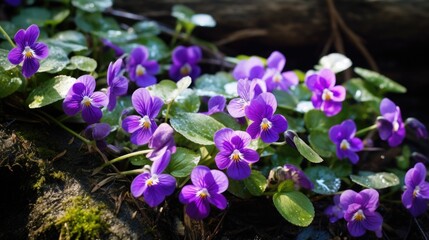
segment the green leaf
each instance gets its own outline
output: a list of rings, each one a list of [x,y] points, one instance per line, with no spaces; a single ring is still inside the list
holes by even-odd
[[[37,7],[31,7],[27,8],[23,8],[20,12],[19,14],[12,18],[12,22],[17,25],[17,27],[21,28],[25,28],[25,29],[32,24],[35,24],[39,26],[44,26],[45,22],[48,20],[50,20],[52,15],[50,11],[45,8]]]
[[[98,1],[90,0],[72,0],[72,5],[84,11],[93,13],[96,12],[100,12],[105,10],[106,9],[111,7],[113,3],[112,0],[96,0]]]
[[[292,110],[296,110],[295,109],[298,103],[298,100],[289,92],[274,90],[273,93],[276,98],[278,106],[278,107]]]
[[[200,105],[200,99],[198,95],[191,89],[186,89],[176,98],[170,113],[173,115],[182,112],[198,112]]]
[[[4,72],[0,71],[0,98],[3,98],[8,96],[15,92],[15,91],[19,89],[19,88],[22,84],[22,80],[18,77],[13,77],[16,75],[11,72]]]
[[[206,14],[195,14],[191,16],[191,22],[197,26],[204,27],[214,27],[216,26],[216,22],[214,18],[210,15]]]
[[[333,166],[332,169],[336,176],[340,178],[347,177],[352,173],[352,166],[350,162],[348,161],[335,161]]]
[[[59,75],[42,83],[33,90],[29,95],[27,99],[27,103],[29,104],[29,108],[39,108],[50,104],[65,98],[66,94],[74,83],[75,83],[76,79],[69,76]]]
[[[335,148],[335,144],[329,139],[328,132],[319,130],[314,130],[309,134],[308,139],[309,142],[311,147],[322,157],[331,157],[333,153],[335,153],[336,149]]]
[[[398,185],[400,182],[399,178],[393,173],[383,172],[376,173],[370,172],[366,172],[362,171],[358,173],[361,175],[350,175],[350,179],[354,182],[362,186],[367,188],[382,189]]]
[[[11,69],[16,67],[16,65],[11,64],[9,61],[7,56],[8,56],[9,51],[4,49],[0,49],[0,68],[6,71],[10,70]]]
[[[410,149],[408,145],[404,145],[402,149],[402,153],[401,155],[396,157],[396,163],[398,167],[399,168],[403,170],[408,170],[410,166],[410,161],[411,153]]]
[[[85,32],[99,32],[113,30],[120,30],[120,28],[118,24],[115,19],[107,17],[103,17],[103,15],[99,12],[90,13],[82,11],[83,10],[78,10],[76,14],[75,21],[75,25],[76,23],[77,27]]]
[[[152,165],[152,161],[145,157],[146,156],[140,155],[138,156],[137,156],[129,158],[130,163],[134,166],[139,166]]]
[[[59,47],[63,49],[66,53],[84,51],[82,50],[87,50],[87,44],[85,36],[81,33],[76,31],[71,30],[65,31],[59,32],[52,37],[52,38],[40,40],[43,42],[49,45]]]
[[[135,33],[131,32],[124,31],[120,30],[108,30],[106,31],[97,31],[92,33],[96,35],[96,36],[107,39],[112,42],[115,43],[119,43],[128,42],[137,39],[137,35]]]
[[[290,192],[295,191],[295,185],[294,181],[290,179],[286,179],[279,184],[277,188],[277,192],[281,193],[282,192]]]
[[[319,163],[323,161],[323,159],[312,149],[300,138],[297,136],[295,136],[293,140],[293,141],[295,144],[299,153],[305,158],[309,161],[315,163]]]
[[[128,108],[131,110],[132,108],[131,96],[122,96],[124,97],[119,97],[117,101],[117,104],[113,111],[108,111],[106,107],[102,109],[103,115],[101,119],[101,122],[107,123],[113,128],[115,128],[119,126],[121,121],[122,111]]]
[[[65,20],[70,14],[70,10],[66,9],[58,9],[54,11],[55,15],[50,19],[45,21],[45,24],[49,25],[53,25],[54,26],[59,24]]]
[[[213,139],[214,133],[219,130],[226,127],[211,117],[203,114],[197,113],[183,113],[173,116],[170,121],[172,127],[186,138],[191,141],[198,144],[205,145],[210,145],[214,144]]]
[[[372,84],[376,87],[387,92],[405,93],[406,92],[406,88],[398,83],[376,72],[361,68],[355,67],[357,68],[354,68],[355,73],[362,77],[365,80]]]
[[[15,34],[19,29],[13,22],[5,21],[0,21],[0,25],[10,37],[13,37]],[[0,39],[6,39],[3,34],[0,34]]]
[[[374,91],[372,86],[365,82],[363,80],[358,78],[355,78],[350,80],[345,83],[345,86],[348,92],[352,95],[355,100],[359,102],[374,101],[380,101],[380,98],[373,93]]]
[[[319,194],[329,195],[337,192],[341,186],[341,181],[340,179],[336,177],[335,173],[329,168],[325,166],[316,166],[308,168],[305,171],[306,175],[310,178],[314,185],[314,187],[312,191]]]
[[[267,186],[267,180],[264,175],[262,175],[259,171],[253,170],[252,169],[251,175],[247,178],[243,180],[246,187],[252,195],[257,196],[261,196],[264,192]]]
[[[97,67],[97,63],[94,59],[84,56],[74,56],[70,59],[70,63],[74,68],[72,69],[76,68],[82,71],[89,72],[94,72]]]
[[[77,52],[89,49],[87,47],[87,46],[68,42],[60,40],[52,39],[42,39],[41,41],[51,46],[55,46],[56,47],[61,48],[68,54],[72,52]]]
[[[231,179],[227,179],[229,180],[229,183],[227,191],[229,192],[235,196],[242,199],[247,199],[252,197],[252,195],[249,191],[245,185],[243,181],[239,181]]]
[[[222,112],[218,112],[213,114],[210,116],[227,127],[236,130],[240,130],[241,126],[240,125],[235,118],[231,117],[229,114]]]
[[[170,80],[163,80],[157,84],[155,85],[150,86],[147,88],[150,92],[153,95],[159,97],[164,100],[164,104],[168,104],[173,101],[184,91],[189,87],[191,82],[190,77],[185,77],[180,80],[176,83]]]
[[[337,115],[332,117],[327,117],[322,111],[313,109],[305,113],[304,118],[305,125],[310,131],[310,132],[314,130],[324,131],[328,131],[330,127],[334,126],[333,125],[341,123],[343,116],[340,114]]]
[[[158,23],[154,21],[142,21],[134,24],[132,28],[133,28],[136,33],[142,36],[152,36],[159,35],[160,33],[160,31]]]
[[[274,194],[273,199],[274,204],[277,209],[282,216],[288,221],[293,224],[301,227],[305,227],[311,224],[315,215],[314,208],[309,198],[302,193],[295,191],[290,192],[283,192]]]
[[[193,10],[183,5],[177,4],[179,5],[174,5],[172,9],[172,16],[178,19],[179,20],[190,22],[192,17],[195,13]]]
[[[224,72],[219,72],[214,75],[205,74],[196,79],[195,86],[195,90],[199,96],[208,96],[213,97],[211,96],[222,95],[226,97],[226,98],[230,98],[238,96],[237,93],[237,81],[233,78],[231,74]]]
[[[201,158],[201,156],[190,150],[185,148],[177,147],[176,152],[172,155],[171,160],[166,170],[170,174],[175,177],[186,177],[190,175],[195,166],[197,166]]]
[[[142,37],[138,38],[130,43],[123,44],[119,43],[119,46],[124,49],[124,51],[129,53],[135,48],[141,45],[143,45],[148,48],[149,56],[150,59],[153,59],[158,61],[166,58],[169,57],[170,51],[169,47],[167,46],[165,42],[158,37],[156,36],[145,36],[147,37]]]
[[[44,72],[55,73],[60,71],[64,69],[70,61],[68,57],[66,52],[61,48],[54,46],[49,46],[49,54],[47,58],[42,60],[40,63],[40,67],[38,71],[39,72]]]

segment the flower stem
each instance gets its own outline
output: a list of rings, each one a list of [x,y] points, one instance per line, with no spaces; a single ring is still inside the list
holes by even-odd
[[[169,115],[169,113],[171,106],[173,102],[172,100],[168,105],[167,107],[165,119],[165,123],[167,123]]]
[[[48,118],[53,122],[65,130],[79,139],[86,144],[90,144],[91,142],[91,141],[82,136],[66,126],[56,119],[48,114],[44,112],[40,111],[41,114]]]
[[[100,168],[103,168],[114,163],[121,161],[128,158],[141,155],[146,154],[152,151],[151,149],[146,149],[148,150],[143,150],[134,152],[120,156],[107,162],[103,164]]]
[[[142,167],[142,169],[136,169],[125,171],[120,172],[121,175],[133,175],[143,173],[145,171]]]
[[[9,43],[10,43],[13,48],[15,48],[15,45],[9,36],[4,29],[0,26],[0,31]]]
[[[366,128],[362,129],[358,131],[357,131],[355,135],[357,136],[362,135],[367,132],[374,130],[378,127],[377,126],[375,123],[374,125],[372,125]]]

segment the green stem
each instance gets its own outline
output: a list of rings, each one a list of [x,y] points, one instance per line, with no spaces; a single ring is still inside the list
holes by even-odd
[[[172,100],[168,105],[167,107],[165,119],[165,123],[167,123],[169,115],[169,113],[171,106],[173,102]]]
[[[143,167],[142,169],[136,169],[127,171],[123,171],[119,173],[122,175],[132,175],[139,174],[144,172],[144,171]]]
[[[62,128],[76,137],[86,144],[90,144],[91,142],[91,141],[85,138],[71,129],[66,126],[56,119],[48,114],[44,112],[40,111],[41,114],[48,118],[53,122]]]
[[[281,141],[283,142],[274,142],[270,144],[274,145],[278,145],[279,146],[287,144],[286,143],[286,141]]]
[[[355,135],[357,136],[362,135],[367,132],[374,130],[378,127],[377,126],[375,123],[374,125],[372,125],[366,128],[362,129],[358,131],[357,131]]]
[[[171,42],[170,45],[172,47],[174,46],[177,40],[178,36],[179,36],[182,29],[182,24],[178,21],[176,24],[175,30],[175,34],[174,34]]]
[[[278,192],[276,191],[272,191],[268,192],[264,192],[263,195],[266,196],[272,196],[276,193]]]
[[[146,154],[152,151],[151,149],[147,150],[144,150],[138,151],[123,155],[111,160],[108,162],[105,163],[100,167],[103,168],[114,163],[121,161],[128,158],[141,155]]]
[[[15,45],[9,36],[4,29],[0,26],[0,31],[9,43],[10,43],[13,48],[15,48]]]

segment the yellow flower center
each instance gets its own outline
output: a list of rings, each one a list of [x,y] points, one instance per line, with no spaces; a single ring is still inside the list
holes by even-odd
[[[362,210],[361,209],[359,210],[353,215],[352,220],[357,221],[361,221],[365,219],[366,218],[365,215],[364,215]]]
[[[152,178],[147,179],[145,183],[148,187],[155,185],[159,183],[159,179],[157,175],[155,174],[154,174],[150,177]]]
[[[180,73],[182,76],[186,76],[189,75],[192,69],[190,65],[187,63],[180,68]]]
[[[140,124],[143,128],[148,129],[151,127],[151,123],[150,119],[146,114],[144,117],[140,119]]]
[[[92,99],[87,96],[84,96],[82,102],[81,100],[81,104],[85,107],[90,107],[92,102]]]
[[[324,89],[322,95],[322,100],[327,101],[331,100],[333,97],[333,93],[328,89]]]
[[[240,161],[243,157],[242,153],[238,150],[236,148],[230,156],[230,159],[236,162]]]
[[[260,125],[262,130],[265,131],[271,128],[272,127],[272,123],[266,118],[263,118],[263,119]]]
[[[146,69],[141,65],[139,65],[141,64],[137,65],[135,72],[136,76],[138,77],[142,76],[146,73]]]
[[[343,150],[347,150],[351,147],[350,146],[349,142],[345,139],[343,139],[340,144],[340,149]]]
[[[280,83],[282,79],[282,77],[280,73],[276,73],[273,78],[273,81],[276,83]]]
[[[419,195],[420,189],[420,187],[418,186],[416,186],[413,192],[413,198],[415,198]]]
[[[22,54],[23,54],[25,58],[33,58],[35,55],[33,50],[28,46],[26,46]]]
[[[208,197],[210,197],[210,195],[207,189],[205,188],[201,189],[200,191],[198,191],[196,195],[201,198],[204,199]]]

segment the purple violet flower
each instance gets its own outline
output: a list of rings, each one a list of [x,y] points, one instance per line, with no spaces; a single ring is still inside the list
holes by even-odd
[[[186,212],[192,219],[200,220],[207,217],[210,212],[210,204],[211,204],[222,210],[226,208],[227,204],[227,199],[221,194],[228,189],[228,180],[225,174],[218,170],[211,170],[205,166],[196,166],[193,170],[191,174],[192,185],[187,185],[183,187],[179,195],[179,199],[181,203],[186,204]]]
[[[376,211],[379,201],[379,195],[377,191],[373,189],[365,189],[358,193],[352,190],[347,190],[342,193],[340,197],[340,204],[342,209],[344,209],[344,218],[347,222],[347,227],[351,236],[356,237],[361,236],[365,234],[366,230],[374,231],[376,233],[377,237],[381,238],[381,230],[383,219],[381,215]]]
[[[272,93],[267,92],[261,94],[256,98],[252,100],[249,106],[245,109],[245,113],[248,118],[253,121],[246,130],[254,140],[260,136],[262,140],[266,143],[271,143],[277,141],[279,138],[279,134],[283,133],[287,129],[288,125],[287,121],[285,117],[279,114],[273,114],[276,110],[277,104],[275,97]]]
[[[227,110],[232,117],[236,118],[245,117],[245,109],[249,105],[251,100],[255,98],[260,94],[267,91],[266,84],[265,82],[259,79],[248,80],[246,79],[239,79],[237,85],[237,92],[240,97],[232,99],[227,106]]]
[[[104,46],[105,46],[112,49],[113,50],[114,50],[116,57],[120,57],[121,56],[124,54],[124,50],[117,45],[108,40],[109,39],[102,38],[101,40]]]
[[[83,120],[89,124],[95,123],[99,122],[102,116],[102,112],[100,108],[106,106],[108,103],[108,99],[105,93],[98,91],[94,92],[96,85],[95,79],[90,75],[84,75],[79,77],[69,90],[63,102],[63,109],[66,114],[70,116],[76,115],[78,112],[82,111],[82,116]]]
[[[428,132],[425,125],[417,119],[415,118],[411,118],[411,117],[406,119],[405,124],[414,134],[418,139],[428,139]]]
[[[266,81],[267,89],[270,93],[271,92],[276,89],[285,91],[289,91],[289,88],[298,84],[299,80],[297,75],[292,71],[282,72],[283,69],[286,63],[286,59],[284,55],[278,51],[274,51],[267,60],[267,69],[262,79]]]
[[[85,128],[84,133],[85,137],[89,139],[90,140],[95,140],[96,144],[96,145],[100,150],[104,150],[107,146],[107,143],[105,139],[110,133],[111,129],[110,125],[106,123],[95,123],[90,125]]]
[[[5,3],[13,7],[17,7],[21,4],[21,0],[5,0]]]
[[[303,188],[306,189],[310,190],[314,188],[314,186],[310,179],[307,177],[303,171],[294,165],[290,164],[285,164],[281,170],[277,172],[278,178],[281,181],[288,180],[288,179],[293,181],[295,189]]]
[[[163,105],[163,101],[159,98],[154,96],[152,97],[147,89],[143,88],[139,88],[133,93],[131,98],[134,109],[142,116],[135,115],[131,115],[126,117],[122,122],[122,127],[126,132],[131,133],[131,142],[136,145],[143,145],[149,142],[149,141],[156,129],[157,125],[154,119],[157,116]]]
[[[220,96],[214,96],[209,99],[208,104],[208,111],[206,112],[204,112],[204,114],[209,115],[211,115],[218,112],[223,112],[225,108],[226,102],[226,100],[224,96],[218,95]]]
[[[155,131],[152,137],[149,141],[148,146],[152,151],[145,156],[153,161],[157,161],[161,159],[166,159],[164,158],[169,157],[176,152],[176,147],[174,139],[174,132],[171,126],[166,123],[161,123]]]
[[[399,107],[394,104],[390,99],[384,98],[380,104],[380,111],[382,116],[377,118],[377,126],[380,138],[388,141],[389,146],[393,147],[397,146],[402,143],[406,133],[405,130],[405,126],[402,120],[401,112]]]
[[[261,60],[257,57],[249,57],[251,58],[245,60],[241,60],[234,68],[232,73],[233,77],[237,80],[244,79],[254,80],[255,78],[262,79],[263,76],[265,71],[264,66],[264,65]]]
[[[107,83],[108,87],[107,90],[107,94],[109,101],[107,108],[110,112],[111,111],[115,108],[117,101],[117,96],[121,96],[126,94],[128,89],[128,79],[121,74],[122,66],[122,59],[118,59],[114,64],[110,63],[107,72]]]
[[[11,64],[17,65],[23,62],[22,73],[25,78],[29,78],[37,72],[40,66],[39,60],[46,58],[48,56],[49,52],[48,46],[45,44],[40,42],[36,42],[39,36],[40,32],[39,27],[33,24],[25,30],[21,29],[15,34],[14,39],[17,46],[11,50],[8,55],[8,59]]]
[[[318,72],[311,74],[307,76],[305,82],[309,90],[313,92],[311,100],[315,109],[319,109],[325,113],[325,115],[329,117],[337,114],[341,111],[342,107],[342,103],[345,99],[346,95],[346,91],[344,87],[339,85],[335,86],[336,81],[335,74],[331,70],[327,69],[323,69]]]
[[[214,141],[216,146],[219,150],[219,153],[216,155],[215,160],[217,167],[222,170],[227,168],[227,175],[231,178],[235,180],[241,180],[249,177],[251,173],[251,169],[249,165],[254,163],[259,160],[259,156],[258,152],[252,149],[247,148],[251,141],[251,137],[247,132],[241,131],[235,131],[229,128],[224,128],[214,133]]]
[[[353,120],[348,119],[342,122],[341,124],[332,126],[329,131],[329,137],[332,142],[336,145],[336,154],[339,159],[349,158],[352,164],[356,164],[359,160],[359,156],[356,152],[363,150],[363,143],[361,139],[355,137],[356,130],[356,126]]]
[[[160,70],[158,63],[154,60],[149,60],[149,54],[148,49],[144,46],[140,46],[133,49],[128,59],[127,70],[131,81],[136,82],[136,85],[140,87],[145,87],[150,86],[156,84],[157,81],[155,76]]]
[[[331,205],[326,208],[324,212],[324,214],[328,216],[331,223],[334,223],[344,217],[344,211],[341,206],[340,203],[340,195],[335,195],[333,199],[334,201],[334,205]]]
[[[202,54],[200,46],[192,46],[188,47],[182,46],[177,46],[172,53],[172,64],[169,71],[169,75],[171,79],[177,81],[183,78],[183,77],[190,76],[193,81],[200,75],[201,71],[200,67],[196,64],[202,59]]]
[[[425,182],[426,174],[426,168],[424,164],[420,163],[416,163],[414,167],[408,170],[405,176],[405,183],[406,189],[402,195],[402,201],[403,205],[407,208],[414,217],[416,217],[426,212],[429,199],[429,182]]]
[[[168,174],[162,174],[162,173],[168,165],[170,161],[170,157],[166,157],[161,160],[154,161],[151,167],[150,172],[145,172],[135,177],[131,184],[131,192],[133,196],[137,198],[143,195],[144,201],[151,207],[155,207],[164,201],[165,197],[170,195],[174,192],[176,185],[176,179],[172,176]]]

